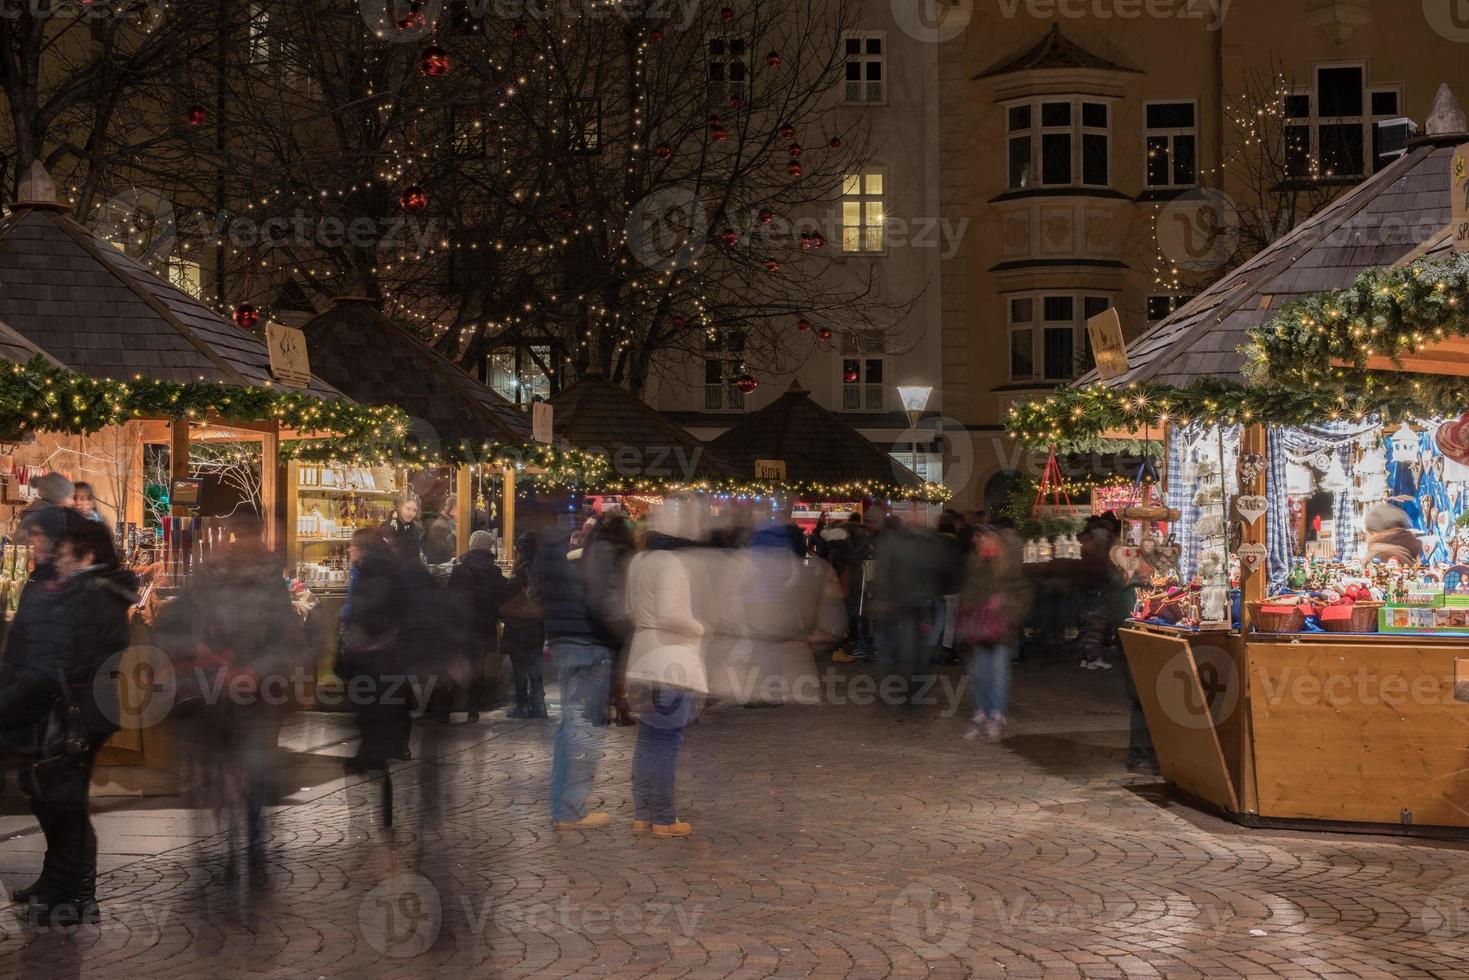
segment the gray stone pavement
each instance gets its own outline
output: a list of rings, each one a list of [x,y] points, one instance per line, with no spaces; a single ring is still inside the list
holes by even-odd
[[[634,729],[607,729],[596,797],[615,819],[606,831],[556,833],[545,810],[552,726],[491,716],[477,726],[422,727],[413,761],[394,770],[395,827],[387,833],[375,824],[381,787],[361,777],[344,778],[332,758],[352,749],[341,716],[303,715],[285,734],[295,762],[281,771],[291,797],[271,814],[269,887],[254,891],[229,875],[220,828],[175,800],[105,801],[100,807],[102,926],[36,934],[13,909],[0,912],[0,975],[27,977],[417,977],[422,976],[809,977],[1469,977],[1469,851],[1463,843],[1240,829],[1168,800],[1155,785],[1122,770],[1127,720],[1117,673],[1080,672],[1070,661],[1018,667],[1012,736],[998,745],[963,740],[967,723],[943,690],[935,707],[914,711],[852,703],[756,711],[716,705],[690,731],[680,771],[680,812],[696,829],[685,841],[631,836],[628,779]],[[39,864],[41,841],[24,815],[0,821],[0,876],[11,887],[30,881]],[[836,701],[856,701],[862,692],[836,685]]]

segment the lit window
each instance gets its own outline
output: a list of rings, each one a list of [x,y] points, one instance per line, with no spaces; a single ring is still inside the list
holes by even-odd
[[[518,405],[527,405],[539,398],[543,400],[551,397],[551,380],[548,370],[551,360],[551,349],[547,345],[498,349],[487,354],[486,373],[488,387]]]
[[[1145,179],[1147,187],[1191,187],[1197,184],[1196,149],[1197,145],[1196,106],[1192,101],[1148,103],[1145,107]]]
[[[845,66],[844,101],[850,104],[879,104],[885,102],[884,73],[884,63],[885,35],[880,32],[849,32],[843,36]]]
[[[167,264],[168,281],[180,290],[197,299],[202,298],[202,272],[201,265],[197,262],[185,259],[171,258]]]
[[[885,184],[884,175],[878,171],[845,176],[841,202],[842,236],[842,251],[850,253],[880,253],[885,247],[883,224],[885,211],[884,204]]]

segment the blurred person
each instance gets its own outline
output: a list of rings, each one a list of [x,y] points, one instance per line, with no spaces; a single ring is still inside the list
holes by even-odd
[[[129,643],[127,609],[137,602],[137,579],[119,565],[112,540],[105,528],[73,511],[55,506],[43,516],[37,515],[31,526],[38,571],[26,585],[0,657],[0,718],[8,729],[28,729],[73,706],[84,743],[79,750],[59,751],[55,745],[33,744],[30,764],[21,771],[21,784],[45,838],[46,848],[38,881],[13,893],[13,900],[26,903],[29,922],[36,927],[100,922],[96,897],[97,843],[89,812],[90,783],[97,750],[118,725],[119,707],[115,683],[100,682],[99,671]],[[25,737],[11,732],[6,741]]]
[[[203,563],[175,600],[162,609],[154,638],[176,664],[176,696],[183,702],[178,713],[189,793],[202,795],[227,824],[230,867],[235,864],[234,839],[243,837],[251,883],[265,884],[264,806],[274,796],[279,734],[287,714],[296,707],[287,696],[293,677],[303,677],[314,665],[308,663],[303,624],[292,603],[280,556],[264,546],[260,521],[252,515],[231,520],[232,539]],[[228,690],[231,696],[223,701],[208,692]]]
[[[938,525],[936,542],[939,549],[939,597],[931,637],[934,648],[933,663],[949,665],[959,663],[959,658],[955,650],[955,630],[960,599],[966,571],[968,557],[972,552],[972,546],[967,548],[960,535],[960,518],[956,511],[944,510]]]
[[[517,536],[515,544],[515,564],[509,583],[510,596],[500,607],[499,616],[504,625],[501,641],[503,651],[511,661],[514,687],[514,703],[507,713],[507,717],[521,719],[544,719],[549,717],[546,709],[542,664],[545,653],[546,636],[541,607],[532,594],[532,578],[538,550],[535,532],[526,531]]]
[[[919,691],[933,676],[929,667],[929,636],[933,630],[940,591],[944,553],[934,534],[904,525],[897,517],[889,517],[876,545],[877,580],[878,586],[875,610],[882,621],[882,632],[889,647],[885,652],[890,671],[904,680],[904,703],[915,707]]]
[[[619,515],[607,515],[600,520],[588,532],[588,541],[584,551],[588,560],[583,576],[594,583],[604,583],[598,602],[598,613],[605,621],[611,633],[624,640],[631,630],[626,607],[626,584],[628,565],[637,548],[636,541],[631,523]],[[613,648],[614,654],[607,706],[601,722],[613,721],[620,727],[628,727],[638,723],[632,714],[625,677],[627,658],[626,644],[618,641]]]
[[[105,519],[96,506],[95,496],[92,485],[86,482],[78,482],[74,484],[74,488],[71,506],[86,518],[98,522],[105,523]]]
[[[840,575],[846,598],[850,647],[844,652],[840,652],[832,659],[843,662],[867,659],[872,654],[874,637],[871,614],[871,590],[874,561],[875,534],[863,521],[859,514],[853,513],[845,523],[845,547],[840,568],[834,559],[833,566]]]
[[[427,523],[424,534],[423,549],[425,559],[430,566],[444,564],[453,560],[457,550],[457,494],[448,494],[437,516]]]
[[[381,526],[380,533],[389,543],[394,553],[402,557],[410,555],[422,556],[424,536],[420,520],[421,502],[417,495],[406,489],[395,500],[393,513]]]
[[[743,641],[723,663],[724,675],[720,680],[746,708],[778,707],[790,699],[809,703],[819,699],[814,695],[819,686],[814,658],[808,642],[813,633],[825,580],[825,569],[807,565],[794,550],[787,527],[770,526],[755,532],[746,548],[736,554],[734,569],[734,600]]]
[[[728,560],[712,550],[706,553],[697,546],[691,521],[684,520],[683,535],[671,533],[669,516],[677,513],[679,502],[670,500],[660,508],[661,528],[645,534],[642,550],[631,560],[627,580],[627,601],[632,630],[627,669],[630,700],[636,706],[639,722],[632,772],[634,815],[631,831],[668,838],[689,836],[693,827],[678,817],[675,799],[677,760],[687,729],[709,691],[705,645],[710,615],[701,606],[716,600],[717,579],[709,574],[708,561]]]
[[[1112,597],[1121,579],[1121,572],[1109,558],[1115,539],[1107,525],[1098,523],[1081,535],[1083,578],[1078,584],[1082,602],[1078,643],[1082,653],[1080,668],[1091,670],[1108,670],[1113,666],[1102,657],[1112,638]]]
[[[587,802],[600,761],[601,735],[594,723],[597,712],[604,711],[608,697],[613,648],[620,640],[611,630],[603,599],[615,585],[604,580],[593,581],[587,573],[588,563],[583,559],[572,562],[567,534],[541,542],[532,572],[533,590],[542,610],[547,645],[557,668],[562,705],[555,745],[549,798],[552,823],[557,830],[592,829],[608,826],[610,815],[588,809]]]
[[[339,629],[340,647],[335,670],[347,690],[361,739],[356,754],[346,762],[350,771],[386,771],[391,760],[410,758],[411,704],[398,680],[406,674],[402,648],[406,614],[401,566],[379,528],[365,528],[355,532],[349,546],[350,571],[348,597],[342,609]]]
[[[1030,587],[1022,566],[1022,542],[1011,528],[993,528],[980,531],[969,556],[961,603],[960,641],[969,648],[971,685],[974,702],[973,725],[965,738],[975,739],[983,733],[992,741],[1002,738],[1007,720],[1010,671],[1030,601]]]
[[[464,685],[445,685],[444,696],[451,699],[456,693],[456,688],[462,686],[466,693],[467,723],[478,723],[484,703],[487,684],[487,663],[497,662],[499,650],[498,623],[500,607],[513,593],[511,584],[499,567],[494,554],[495,538],[487,531],[479,530],[471,535],[468,550],[460,557],[450,576],[448,588],[459,596],[471,614],[464,647],[468,678]],[[441,719],[448,720],[446,708]]]

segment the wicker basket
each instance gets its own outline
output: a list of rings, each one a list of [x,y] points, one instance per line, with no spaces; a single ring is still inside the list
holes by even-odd
[[[1304,612],[1297,606],[1292,607],[1289,613],[1263,612],[1264,603],[1256,601],[1248,603],[1252,627],[1255,631],[1265,633],[1297,633],[1303,630],[1305,617]]]
[[[1374,633],[1378,631],[1379,623],[1379,611],[1385,603],[1368,601],[1355,603],[1352,607],[1352,614],[1349,619],[1334,621],[1322,621],[1321,625],[1324,631],[1353,634]]]

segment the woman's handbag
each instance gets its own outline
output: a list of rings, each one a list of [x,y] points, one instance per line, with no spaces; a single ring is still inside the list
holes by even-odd
[[[21,789],[29,795],[50,804],[78,803],[85,799],[90,776],[92,738],[81,709],[76,703],[64,676],[59,673],[60,691],[47,714],[35,727],[32,757],[20,774]]]
[[[525,626],[539,622],[542,617],[542,611],[539,603],[532,597],[528,588],[522,588],[505,603],[501,606],[499,613],[500,619],[508,625]]]
[[[993,595],[984,600],[968,603],[960,609],[956,626],[957,639],[964,645],[991,645],[1002,640],[1009,628],[1006,615],[1006,605],[1002,595]]]

